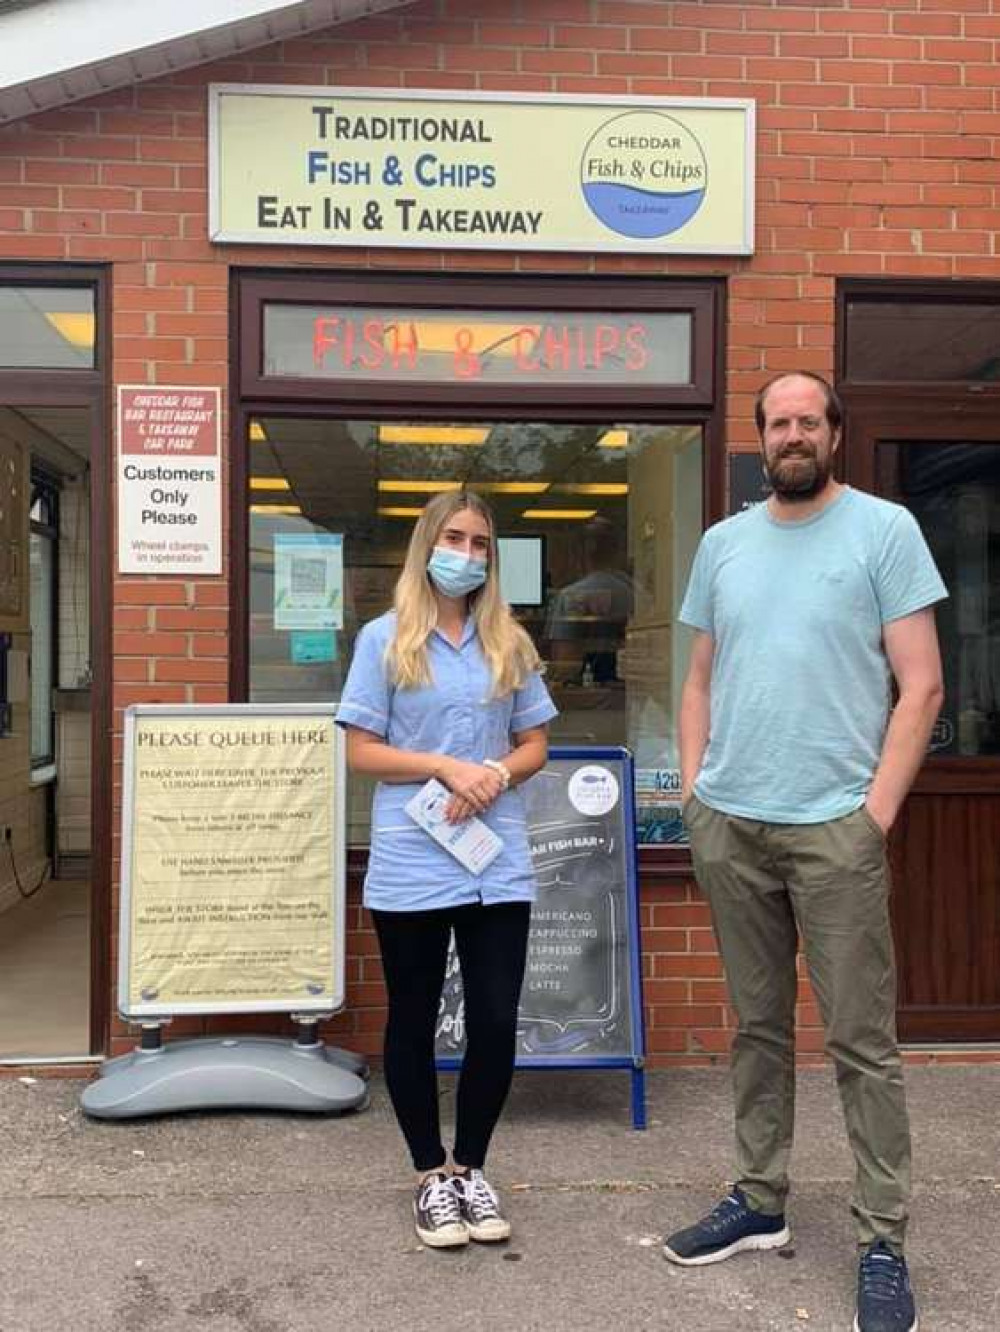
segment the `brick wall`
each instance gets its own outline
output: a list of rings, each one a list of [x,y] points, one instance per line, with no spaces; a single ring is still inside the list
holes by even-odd
[[[729,281],[727,412],[730,447],[753,448],[751,396],[766,375],[794,367],[833,370],[834,284],[838,275],[1000,278],[998,132],[1000,16],[991,0],[829,0],[825,3],[676,3],[672,0],[426,0],[416,7],[119,92],[0,129],[0,258],[113,262],[114,382],[216,385],[227,391],[228,265],[275,264],[686,275],[726,274]],[[617,94],[755,97],[758,105],[757,253],[752,259],[656,259],[644,257],[333,251],[210,246],[206,239],[206,85],[212,81]],[[120,736],[122,707],[136,701],[218,701],[226,698],[227,581],[130,579],[115,583],[114,730]],[[706,912],[690,884],[646,883],[643,898],[649,1048],[656,1063],[715,1059],[728,1045],[727,1011]],[[348,1012],[333,1025],[334,1037],[370,1053],[377,1050],[381,995],[374,943],[353,897]],[[813,1003],[803,989],[801,1050],[821,1047]]]

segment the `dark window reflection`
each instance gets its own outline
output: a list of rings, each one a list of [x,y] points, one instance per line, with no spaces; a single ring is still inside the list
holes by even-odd
[[[875,300],[855,298],[849,302],[847,312],[847,377],[854,382],[907,382],[954,381],[990,382],[1000,378],[1000,304],[983,302],[944,300]]]
[[[938,606],[937,617],[945,675],[946,702],[932,740],[933,752],[962,756],[1000,753],[1000,444],[919,442],[887,444],[879,448],[880,491],[904,503],[918,520],[949,590],[949,600]]]

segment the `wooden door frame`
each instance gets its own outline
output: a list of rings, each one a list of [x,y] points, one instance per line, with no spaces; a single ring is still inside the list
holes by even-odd
[[[1000,386],[904,386],[845,390],[844,444],[846,480],[861,489],[877,494],[876,449],[880,441],[905,443],[918,440],[995,443],[1000,441]],[[996,1005],[927,1004],[903,1000],[898,1014],[902,1041],[937,1044],[994,1041],[1000,1029]],[[927,756],[910,792],[919,800],[923,797],[1000,797],[1000,757]],[[923,948],[917,935],[915,958],[921,968],[948,965],[939,959],[948,942],[937,937],[925,939]],[[899,881],[904,860],[910,802],[908,798],[899,836],[890,839],[890,855]],[[900,972],[901,987],[906,970],[905,963]]]

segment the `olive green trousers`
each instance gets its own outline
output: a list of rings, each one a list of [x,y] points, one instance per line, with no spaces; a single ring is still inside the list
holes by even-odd
[[[888,906],[889,881],[884,835],[864,807],[840,819],[812,825],[771,824],[720,813],[692,796],[683,808],[697,879],[709,902],[738,1029],[730,1052],[736,1116],[738,1182],[754,1209],[773,1214],[784,1210],[794,1121],[794,1020],[799,940],[824,1026],[827,1053],[832,1058],[856,1170],[852,1207],[861,1245],[882,1238],[901,1253],[905,1232],[910,1184],[910,1135],[895,1025],[896,979]]]

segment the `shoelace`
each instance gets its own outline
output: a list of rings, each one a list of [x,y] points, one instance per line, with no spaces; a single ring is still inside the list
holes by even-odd
[[[705,1224],[706,1228],[716,1231],[720,1230],[729,1223],[732,1218],[744,1210],[744,1205],[741,1199],[735,1194],[730,1194],[721,1201],[712,1211],[706,1219]]]
[[[499,1199],[481,1171],[472,1170],[459,1182],[465,1193],[468,1205],[483,1216],[494,1217],[500,1216]]]
[[[861,1261],[860,1273],[862,1290],[865,1296],[878,1300],[894,1300],[898,1298],[903,1284],[906,1269],[904,1261],[886,1248],[874,1247],[866,1252]]]
[[[420,1197],[420,1207],[429,1214],[435,1225],[460,1220],[460,1211],[458,1198],[450,1180],[442,1177],[432,1177],[425,1182]]]

